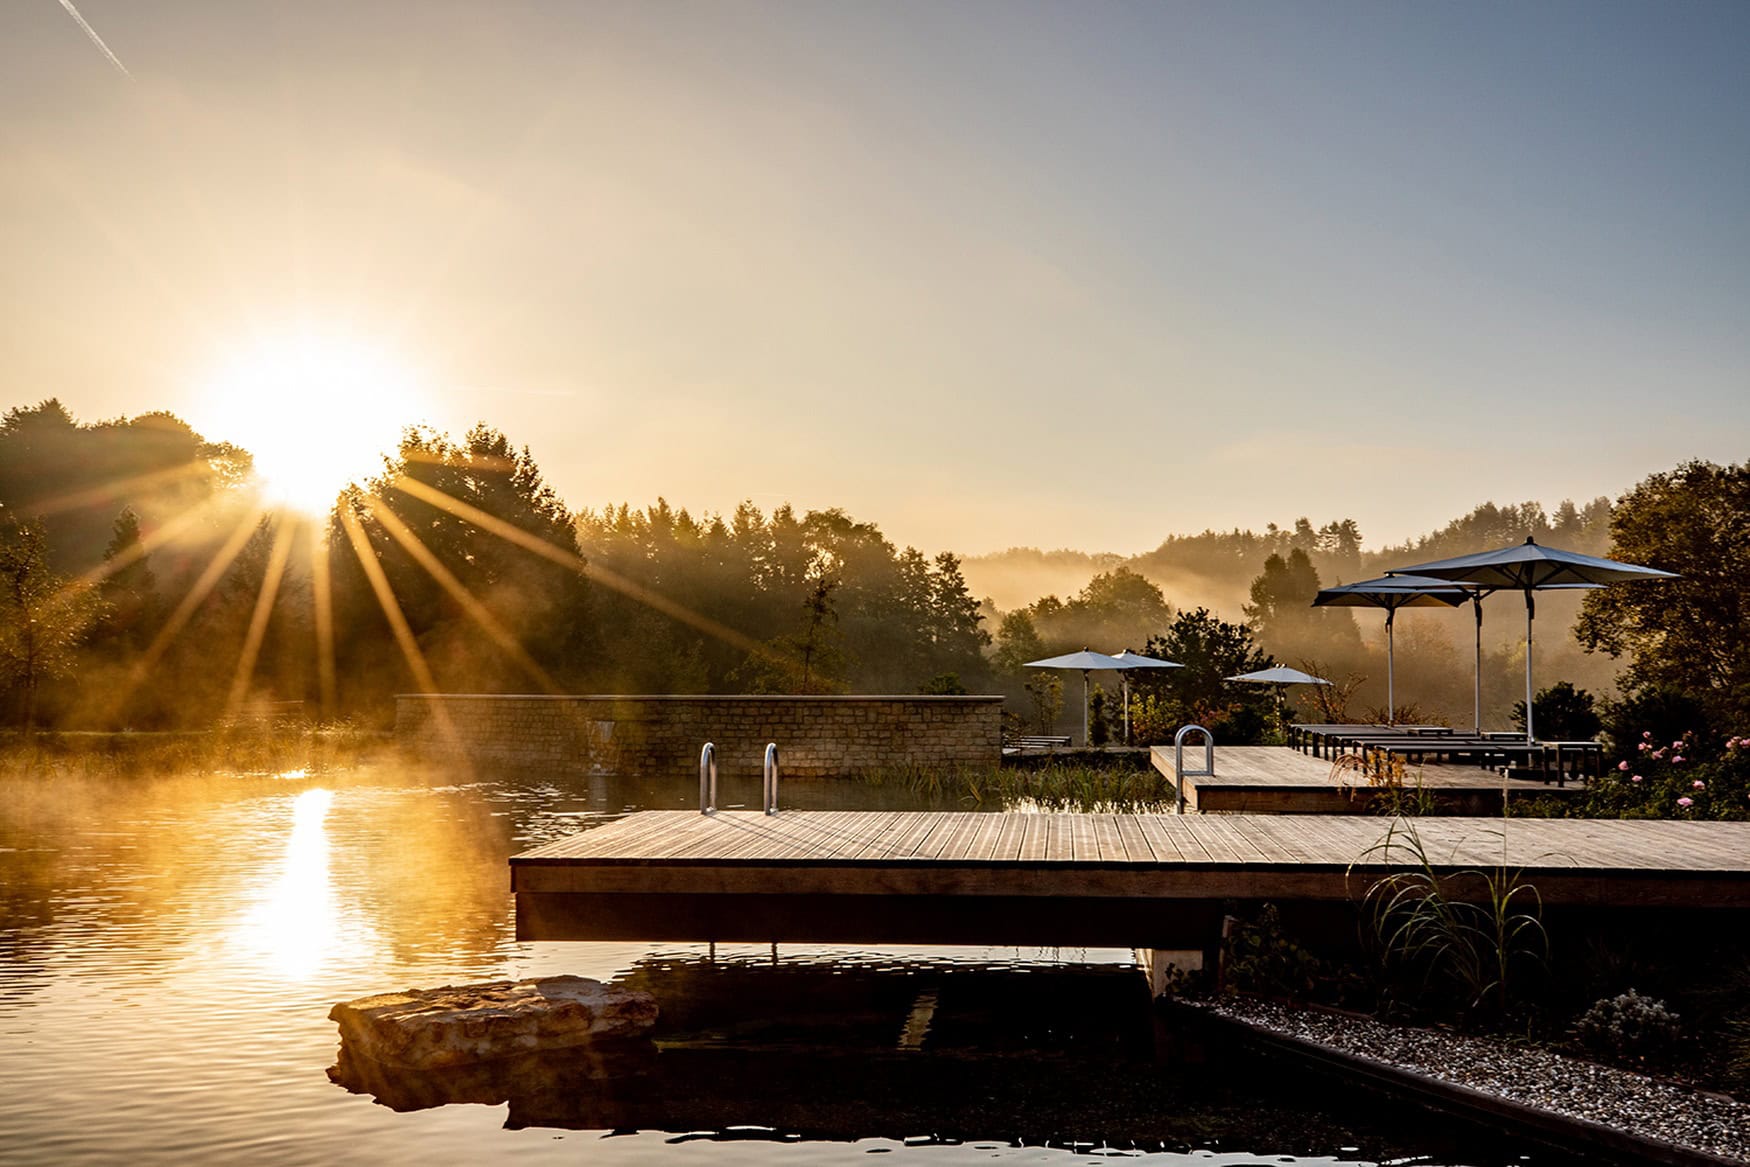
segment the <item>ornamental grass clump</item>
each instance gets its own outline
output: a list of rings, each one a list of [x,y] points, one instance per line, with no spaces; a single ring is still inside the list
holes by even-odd
[[[1665,1061],[1679,1049],[1683,1034],[1680,1018],[1657,998],[1641,995],[1631,988],[1627,992],[1597,1001],[1575,1022],[1574,1035],[1579,1044],[1595,1056],[1632,1065],[1643,1065]]]
[[[1547,969],[1548,939],[1541,920],[1542,901],[1536,888],[1505,867],[1441,872],[1427,852],[1412,820],[1397,820],[1378,843],[1364,851],[1351,868],[1409,860],[1407,867],[1372,879],[1362,895],[1365,935],[1379,954],[1383,989],[1388,996],[1436,1014],[1455,1014],[1460,1021],[1504,1024],[1524,1002],[1526,981]]]

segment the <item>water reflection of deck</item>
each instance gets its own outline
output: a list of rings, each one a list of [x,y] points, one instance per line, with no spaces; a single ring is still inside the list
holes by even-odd
[[[1212,933],[1227,900],[1336,903],[1358,896],[1372,874],[1417,862],[1407,850],[1373,851],[1388,829],[1388,820],[1368,815],[1097,815],[952,812],[719,812],[649,811],[511,858],[520,938],[1155,946],[1202,945]],[[1535,884],[1545,904],[1583,907],[1750,908],[1750,823],[1449,817],[1420,819],[1416,827],[1426,855],[1461,895],[1475,893],[1478,882],[1464,871],[1504,865]]]
[[[1216,751],[1215,776],[1186,777],[1185,786],[1189,808],[1206,812],[1283,813],[1349,813],[1367,809],[1379,791],[1370,788],[1365,776],[1337,770],[1330,760],[1283,747],[1224,746]],[[1516,801],[1531,797],[1567,797],[1584,793],[1579,781],[1564,786],[1519,776],[1504,780],[1501,773],[1475,765],[1427,762],[1407,766],[1403,784],[1416,789],[1435,814],[1500,814],[1505,798]],[[1174,774],[1174,750],[1158,745],[1151,750],[1152,765],[1170,781]],[[1202,750],[1186,749],[1186,768],[1201,766]]]

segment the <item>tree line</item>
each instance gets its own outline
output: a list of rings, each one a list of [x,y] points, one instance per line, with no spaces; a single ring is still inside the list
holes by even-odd
[[[1186,668],[1133,674],[1132,736],[1149,741],[1195,719],[1238,741],[1268,732],[1275,694],[1225,685],[1223,677],[1283,661],[1339,682],[1316,693],[1319,717],[1380,717],[1383,666],[1371,612],[1309,607],[1316,588],[1412,562],[1517,542],[1525,538],[1680,571],[1679,583],[1540,600],[1540,628],[1578,623],[1574,649],[1538,658],[1540,674],[1579,681],[1640,719],[1749,730],[1750,676],[1731,646],[1744,643],[1750,511],[1745,468],[1693,462],[1642,482],[1619,500],[1557,507],[1486,505],[1411,544],[1369,552],[1352,520],[1171,538],[1146,556],[1106,562],[1079,590],[1002,608],[977,596],[958,557],[897,546],[874,525],[837,510],[762,509],[745,502],[728,515],[692,513],[664,502],[573,510],[552,490],[527,450],[485,424],[458,438],[411,428],[375,477],[346,489],[329,515],[309,521],[258,510],[247,451],[204,437],[167,413],[82,425],[55,401],[10,410],[0,422],[0,680],[8,722],[91,728],[204,726],[269,701],[293,701],[325,716],[382,719],[393,693],[415,690],[601,692],[1004,692],[1019,723],[1079,726],[1079,682],[1024,663],[1082,647],[1168,657]],[[1398,621],[1400,715],[1468,720],[1471,685],[1468,611],[1458,634],[1422,611]],[[1510,695],[1518,663],[1508,622],[1485,658],[1487,690]],[[1174,572],[1239,588],[1235,613],[1160,584]],[[1624,660],[1623,691],[1613,695],[1569,663],[1584,660],[1593,677],[1612,677]],[[1101,694],[1108,723],[1122,719],[1113,694]]]

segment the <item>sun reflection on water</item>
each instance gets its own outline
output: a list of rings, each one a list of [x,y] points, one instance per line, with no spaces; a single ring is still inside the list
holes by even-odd
[[[285,980],[306,981],[332,965],[364,958],[374,946],[369,929],[345,918],[331,879],[327,817],[334,799],[332,790],[312,787],[291,799],[291,829],[278,876],[244,917],[232,938],[241,952]]]

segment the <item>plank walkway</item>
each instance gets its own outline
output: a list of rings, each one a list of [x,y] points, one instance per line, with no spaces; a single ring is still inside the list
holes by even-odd
[[[1186,778],[1187,809],[1200,811],[1290,814],[1313,813],[1342,814],[1365,810],[1372,793],[1363,775],[1334,773],[1332,761],[1280,746],[1222,746],[1215,749],[1215,777]],[[1519,778],[1504,780],[1499,773],[1479,767],[1446,763],[1427,763],[1408,767],[1407,784],[1419,785],[1438,813],[1500,814],[1506,789],[1509,799],[1546,796],[1565,797],[1581,794],[1582,784],[1572,780],[1565,786]],[[1171,746],[1154,746],[1150,752],[1153,767],[1170,780],[1174,778],[1174,752]],[[1186,748],[1186,767],[1200,769],[1204,756],[1202,750]]]
[[[1162,945],[1207,928],[1226,900],[1341,901],[1354,899],[1380,874],[1419,866],[1400,823],[1387,850],[1388,819],[1367,815],[1093,815],[956,812],[785,811],[774,817],[752,812],[648,811],[512,857],[520,937],[527,939],[707,939]],[[1515,870],[1550,906],[1750,909],[1750,823],[1444,817],[1414,821],[1422,852],[1458,896],[1482,894],[1478,870]]]

